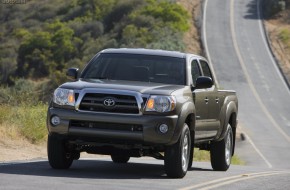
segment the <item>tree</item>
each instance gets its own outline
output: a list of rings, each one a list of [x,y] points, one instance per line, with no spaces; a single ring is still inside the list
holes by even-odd
[[[33,78],[45,77],[49,74],[47,62],[51,59],[52,55],[51,51],[50,51],[53,46],[52,42],[51,41],[52,35],[48,32],[38,32],[34,35],[30,35],[20,46],[18,53],[18,57],[17,72],[19,76],[23,77],[27,77],[29,76]]]

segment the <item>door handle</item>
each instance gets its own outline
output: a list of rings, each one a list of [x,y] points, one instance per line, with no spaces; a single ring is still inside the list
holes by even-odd
[[[217,98],[215,99],[216,103],[219,103],[219,98]]]
[[[206,104],[208,104],[209,100],[207,96],[205,99],[204,99]]]

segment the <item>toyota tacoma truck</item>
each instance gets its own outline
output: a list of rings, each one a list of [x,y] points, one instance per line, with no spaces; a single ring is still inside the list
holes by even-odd
[[[68,169],[72,164],[73,160],[79,159],[81,151],[94,154],[110,155],[113,163],[127,163],[131,157],[137,157],[148,156],[163,160],[167,176],[173,178],[183,178],[191,166],[195,147],[204,150],[210,151],[211,163],[213,170],[226,171],[231,163],[231,158],[234,153],[236,128],[237,124],[238,102],[235,91],[219,90],[206,59],[197,55],[171,51],[143,49],[108,49],[101,51],[94,56],[80,73],[77,68],[71,68],[67,71],[70,81],[59,86],[54,92],[53,97],[48,109],[47,119],[48,137],[47,151],[50,166],[55,169]]]

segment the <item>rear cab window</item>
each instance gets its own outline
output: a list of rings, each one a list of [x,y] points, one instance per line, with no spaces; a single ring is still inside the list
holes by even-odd
[[[209,77],[213,80],[214,80],[212,76],[212,75],[211,71],[207,62],[203,60],[200,60],[200,64],[203,72],[203,76]]]

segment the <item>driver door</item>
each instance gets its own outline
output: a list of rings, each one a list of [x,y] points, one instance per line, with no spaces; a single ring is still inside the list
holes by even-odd
[[[207,99],[207,90],[205,89],[196,89],[192,92],[193,94],[193,100],[195,104],[196,112],[196,119],[195,138],[198,139],[202,139],[207,137],[206,132],[206,128],[208,121],[209,111],[209,107]],[[194,59],[191,63],[191,73],[193,86],[195,86],[196,82],[196,80],[201,74],[200,66],[198,60]]]

